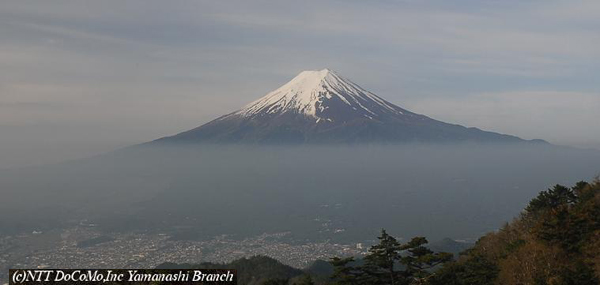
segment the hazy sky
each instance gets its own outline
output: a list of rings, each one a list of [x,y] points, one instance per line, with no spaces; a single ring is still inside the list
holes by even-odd
[[[303,70],[328,67],[397,105],[442,120],[530,138],[542,138],[554,143],[600,148],[600,1],[509,1],[445,1],[390,0],[372,1],[18,1],[2,1],[0,7],[0,168],[54,162],[93,154],[153,139],[195,127],[225,113],[230,112],[278,87]]]

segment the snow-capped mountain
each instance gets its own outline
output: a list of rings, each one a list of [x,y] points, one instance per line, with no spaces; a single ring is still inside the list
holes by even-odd
[[[300,114],[313,119],[315,123],[326,122],[342,122],[358,118],[363,118],[374,120],[386,117],[399,115],[414,116],[414,114],[396,106],[365,90],[359,86],[328,69],[317,71],[304,71],[286,84],[244,107],[240,110],[229,115],[234,116],[253,117],[268,114],[276,114],[291,113]]]
[[[523,142],[520,138],[442,122],[401,108],[362,88],[351,81],[342,77],[332,70],[324,69],[317,71],[303,71],[290,81],[274,91],[234,112],[223,116],[197,128],[173,136],[160,139],[154,142],[165,142],[260,143],[334,143],[338,142],[351,143],[371,142],[376,143],[411,142],[445,142],[468,141],[491,142]]]

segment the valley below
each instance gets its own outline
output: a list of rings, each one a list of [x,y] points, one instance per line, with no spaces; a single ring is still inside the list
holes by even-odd
[[[1,205],[0,263],[2,268],[29,267],[152,267],[164,262],[188,263],[205,261],[224,262],[245,256],[266,255],[297,267],[303,267],[317,259],[363,254],[383,227],[401,240],[423,235],[433,242],[446,238],[472,243],[485,233],[496,230],[519,215],[528,202],[540,191],[558,183],[569,185],[581,180],[590,180],[598,174],[600,155],[596,152],[554,146],[508,145],[455,145],[286,146],[238,146],[134,147],[92,158],[55,165],[2,172],[0,182],[3,199]]]

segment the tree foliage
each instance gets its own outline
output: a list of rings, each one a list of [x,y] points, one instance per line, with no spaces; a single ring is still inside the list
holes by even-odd
[[[332,258],[331,263],[334,267],[334,273],[332,276],[334,283],[339,285],[346,284],[386,284],[395,285],[426,284],[427,280],[431,275],[431,271],[436,265],[452,260],[452,254],[446,253],[435,253],[424,246],[429,242],[423,237],[415,237],[407,243],[403,244],[398,241],[384,230],[382,230],[381,234],[378,238],[380,242],[369,249],[369,253],[364,259],[364,265],[353,265],[354,258]]]
[[[571,188],[557,185],[541,193],[529,203],[521,217],[506,225],[497,232],[488,234],[480,239],[474,247],[466,252],[455,262],[447,264],[437,271],[430,280],[430,284],[550,284],[600,284],[600,182],[596,181],[592,183],[580,182]]]

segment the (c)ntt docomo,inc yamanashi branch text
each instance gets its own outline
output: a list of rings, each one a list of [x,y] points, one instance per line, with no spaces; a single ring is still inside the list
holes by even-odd
[[[140,284],[155,282],[186,283],[207,284],[221,283],[219,284],[237,284],[237,274],[236,270],[230,269],[188,269],[184,270],[180,269],[9,269],[9,276],[10,284],[31,284],[42,283],[85,284],[122,283],[133,282]]]

